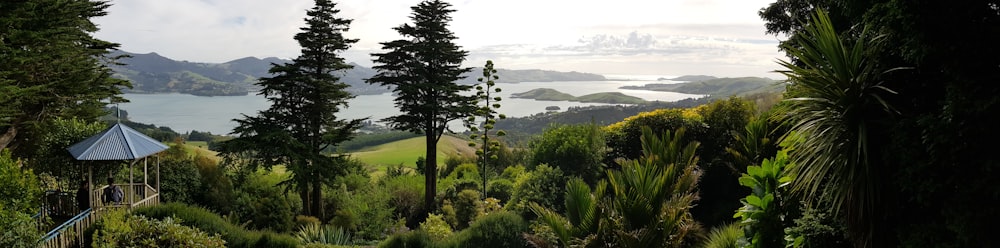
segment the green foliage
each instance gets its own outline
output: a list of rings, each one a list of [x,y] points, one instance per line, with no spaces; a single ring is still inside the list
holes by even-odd
[[[473,104],[474,97],[461,94],[472,87],[465,85],[460,85],[454,82],[462,78],[461,74],[470,71],[472,68],[462,68],[461,64],[468,53],[452,42],[457,38],[447,27],[452,11],[451,4],[437,0],[427,0],[411,8],[413,13],[410,17],[414,24],[404,24],[394,29],[404,38],[381,43],[384,53],[373,53],[375,69],[378,73],[365,82],[391,87],[396,96],[394,103],[402,114],[383,119],[394,128],[424,134],[426,139],[426,158],[429,162],[425,174],[425,211],[434,210],[437,181],[437,143],[446,130],[449,121],[467,118],[476,110]]]
[[[194,162],[197,166],[198,172],[201,178],[200,186],[194,196],[195,202],[210,209],[223,213],[229,213],[233,210],[236,197],[232,180],[226,174],[225,169],[220,167],[216,161],[211,159],[203,155],[199,154],[194,157]]]
[[[597,185],[598,189],[592,193],[591,188],[580,179],[576,178],[569,181],[566,186],[565,199],[566,217],[562,216],[555,212],[532,202],[531,209],[538,217],[538,221],[548,229],[543,233],[535,232],[536,236],[546,240],[545,236],[550,232],[557,239],[545,242],[554,245],[558,244],[564,247],[576,246],[581,247],[595,247],[606,241],[603,236],[602,221],[600,202],[603,198],[606,185],[604,181]]]
[[[412,231],[406,232],[393,235],[379,244],[378,248],[426,248],[435,247],[428,232],[420,229]]]
[[[505,209],[518,213],[522,215],[528,212],[529,203],[533,202],[549,209],[552,209],[558,212],[562,212],[562,206],[558,203],[563,202],[563,195],[560,194],[565,186],[567,179],[561,169],[550,167],[544,163],[536,167],[534,171],[519,176],[515,183],[515,189],[511,200],[505,205]]]
[[[442,215],[434,214],[429,214],[427,219],[423,222],[420,223],[420,229],[426,231],[426,232],[432,241],[441,241],[445,240],[451,236],[453,232],[451,226],[443,219]]]
[[[5,2],[0,13],[0,32],[0,54],[4,55],[0,62],[0,150],[11,147],[28,149],[17,153],[22,156],[30,155],[34,150],[22,144],[35,142],[47,132],[40,124],[57,117],[69,118],[76,117],[86,121],[93,121],[104,113],[105,100],[116,102],[125,101],[120,96],[122,87],[130,87],[129,82],[111,77],[110,65],[115,64],[117,57],[109,57],[110,51],[120,46],[91,36],[100,29],[90,19],[105,16],[110,3],[103,1],[28,0],[24,1]]]
[[[605,127],[607,139],[607,146],[610,150],[607,152],[606,161],[612,161],[617,158],[634,159],[638,158],[643,154],[641,138],[643,128],[652,128],[652,133],[661,133],[682,128],[686,130],[687,137],[685,137],[685,141],[703,140],[709,128],[701,119],[697,109],[682,109],[674,108],[672,109],[659,109],[647,112],[643,112],[626,118],[620,122],[609,125]]]
[[[395,210],[396,206],[391,205],[393,193],[378,187],[362,187],[350,192],[344,187],[331,189],[328,195],[327,207],[333,215],[329,223],[353,233],[356,239],[367,240],[381,240],[387,235],[396,219]]]
[[[23,167],[21,160],[15,160],[9,150],[4,149],[0,151],[0,206],[4,206],[2,210],[14,213],[20,213],[24,214],[35,213],[41,203],[42,191],[39,180],[32,170]]]
[[[155,206],[134,209],[132,214],[146,216],[150,218],[157,219],[173,218],[178,220],[182,225],[193,227],[208,233],[220,235],[228,247],[297,247],[298,243],[297,239],[289,235],[283,234],[278,234],[266,231],[258,231],[248,230],[242,227],[234,225],[222,217],[204,208],[190,206],[180,203],[168,203]]]
[[[261,181],[261,177],[250,177],[240,186],[233,213],[238,215],[242,219],[249,221],[249,227],[261,230],[266,229],[277,232],[287,232],[292,230],[293,224],[294,213],[289,200],[281,190],[275,186]]]
[[[835,29],[829,15],[824,11],[817,11],[804,26],[804,32],[795,37],[795,41],[782,47],[792,57],[796,59],[795,63],[784,61],[779,62],[786,70],[778,71],[788,77],[791,83],[788,94],[790,103],[791,129],[806,137],[793,147],[788,157],[796,166],[789,167],[796,178],[792,185],[792,190],[805,194],[806,199],[818,199],[829,196],[835,213],[843,215],[849,228],[856,234],[857,245],[866,246],[872,239],[875,231],[871,221],[874,216],[874,206],[880,206],[878,174],[869,139],[870,128],[874,125],[867,115],[874,112],[891,113],[895,111],[885,99],[896,92],[883,86],[880,77],[884,72],[869,54],[881,48],[882,37],[867,27],[861,31],[857,40],[851,41],[842,38]]]
[[[704,243],[702,243],[700,247],[705,248],[737,248],[744,247],[745,244],[741,244],[740,242],[743,237],[744,233],[739,223],[732,223],[712,229],[708,235]]]
[[[741,200],[744,206],[739,209],[733,217],[740,218],[745,230],[744,241],[749,247],[780,247],[785,246],[785,235],[786,219],[791,217],[786,215],[786,211],[794,201],[790,199],[786,188],[794,178],[786,172],[786,168],[791,167],[785,150],[778,152],[774,159],[765,159],[760,166],[749,166],[746,173],[738,179],[740,184],[751,189],[751,194]]]
[[[306,26],[294,37],[301,47],[301,55],[288,64],[273,64],[270,71],[274,76],[261,78],[256,85],[262,87],[260,92],[271,104],[268,109],[261,111],[256,115],[234,120],[239,124],[233,131],[238,137],[221,144],[223,155],[231,159],[248,159],[252,167],[262,166],[268,168],[282,163],[293,175],[289,183],[297,189],[304,205],[304,214],[324,217],[322,198],[322,185],[345,172],[345,159],[339,156],[331,157],[322,152],[328,148],[349,139],[360,126],[363,120],[345,120],[338,117],[337,113],[347,106],[347,101],[354,96],[345,90],[348,86],[337,75],[351,67],[338,53],[347,50],[358,39],[347,39],[343,35],[349,28],[351,20],[338,17],[339,11],[334,3],[328,0],[317,0],[315,6],[307,11]]]
[[[495,95],[501,92],[501,88],[497,88],[495,83],[499,78],[495,69],[492,61],[489,59],[483,69],[483,77],[477,78],[481,84],[475,86],[476,92],[475,96],[476,106],[476,111],[465,120],[465,125],[472,133],[469,138],[474,141],[480,140],[479,148],[476,149],[477,161],[481,168],[483,197],[485,198],[488,191],[487,186],[489,166],[496,164],[502,148],[500,142],[496,138],[501,137],[506,135],[506,131],[500,130],[494,132],[495,138],[490,140],[490,131],[494,129],[497,120],[505,119],[506,115],[497,113],[501,106],[499,102],[502,101],[502,97]],[[469,146],[474,148],[478,145],[474,142],[470,142]],[[477,119],[482,119],[481,123],[476,123]]]
[[[701,174],[697,169],[698,158],[695,153],[698,147],[699,142],[689,142],[683,146],[684,129],[680,129],[674,133],[666,132],[661,136],[655,136],[651,128],[643,128],[642,142],[644,154],[639,160],[619,160],[622,170],[608,170],[608,185],[606,193],[611,200],[607,204],[611,206],[610,213],[603,216],[620,216],[620,218],[612,218],[605,220],[616,244],[623,247],[679,247],[693,244],[685,244],[689,235],[697,235],[699,227],[688,212],[698,197],[697,188],[698,179]]]
[[[846,235],[846,231],[842,222],[834,219],[828,208],[817,208],[806,206],[801,206],[801,217],[794,220],[794,225],[785,229],[786,237],[786,242],[791,238],[796,242],[795,247],[807,248],[836,247],[846,247],[850,245],[850,241]]]
[[[7,209],[7,198],[1,198],[4,202],[0,204],[0,230],[4,230],[0,234],[0,247],[22,248],[37,247],[38,245],[37,241],[41,238],[43,234],[36,226],[38,221],[33,219],[30,214],[19,211],[15,211],[12,209]]]
[[[509,202],[513,194],[514,190],[514,182],[505,178],[501,178],[499,179],[491,180],[489,183],[487,188],[490,193],[490,196],[497,199],[502,202]]]
[[[34,150],[30,153],[31,159],[26,162],[37,174],[48,174],[58,180],[58,185],[51,185],[55,188],[63,189],[74,188],[87,177],[87,167],[92,167],[94,175],[107,175],[118,162],[92,161],[82,162],[75,159],[66,149],[72,145],[100,132],[108,127],[104,123],[87,121],[75,118],[62,119],[58,117],[39,124],[47,131],[38,135],[38,139],[31,141],[29,149]]]
[[[520,247],[525,247],[528,243],[522,238],[522,234],[528,230],[528,225],[519,215],[508,212],[501,212],[485,216],[472,223],[468,228],[454,235],[451,239],[439,246],[444,247],[495,247],[499,248]]]
[[[479,213],[482,203],[479,192],[471,189],[467,189],[460,192],[453,203],[456,215],[456,229],[464,229],[481,213]]]
[[[381,190],[388,191],[390,196],[389,201],[389,205],[394,207],[393,216],[396,218],[411,218],[411,216],[416,216],[421,207],[421,201],[423,198],[423,177],[416,175],[405,175],[391,178],[383,178],[380,182]],[[419,220],[413,220],[414,223]]]
[[[332,226],[328,225],[324,226],[317,223],[313,223],[302,226],[295,235],[299,242],[303,244],[315,243],[347,246],[352,245],[351,235],[342,228]]]
[[[550,166],[561,169],[566,175],[580,177],[589,183],[595,183],[599,178],[604,166],[602,161],[607,150],[603,130],[595,124],[587,125],[554,125],[530,144],[532,151],[532,165],[548,164]]]
[[[196,199],[202,194],[202,177],[193,158],[188,156],[184,150],[179,138],[166,153],[160,162],[160,193],[161,201],[166,202],[179,202],[191,204],[197,203]]]
[[[226,247],[226,242],[217,234],[209,234],[197,228],[182,225],[182,221],[167,217],[161,220],[149,219],[144,216],[129,215],[122,211],[111,211],[103,214],[102,218],[91,227],[94,229],[92,246],[99,248],[126,247],[176,247],[180,246],[189,247]]]

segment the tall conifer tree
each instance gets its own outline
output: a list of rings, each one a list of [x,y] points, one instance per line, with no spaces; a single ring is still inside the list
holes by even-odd
[[[103,113],[104,100],[123,101],[120,88],[131,86],[127,81],[113,78],[108,63],[114,63],[114,59],[108,56],[109,52],[117,48],[118,44],[95,38],[91,35],[99,29],[90,18],[104,16],[109,5],[106,1],[80,0],[22,0],[0,2],[0,149],[33,143],[37,137],[35,128],[41,123],[60,117],[94,120]],[[31,147],[21,147],[28,151]]]
[[[291,63],[280,65],[274,64],[270,70],[274,77],[261,78],[257,85],[264,87],[259,94],[265,96],[272,104],[270,108],[259,112],[257,116],[245,116],[235,120],[240,125],[232,132],[240,137],[223,144],[223,150],[228,156],[241,155],[251,161],[250,168],[267,167],[283,163],[293,175],[289,182],[293,184],[302,198],[305,214],[323,218],[322,185],[336,175],[344,172],[342,166],[344,159],[338,156],[331,157],[322,153],[328,147],[350,139],[353,132],[361,126],[362,119],[346,120],[337,117],[337,113],[348,106],[348,100],[355,97],[346,91],[348,85],[340,81],[339,75],[351,67],[338,53],[346,50],[359,40],[343,38],[343,33],[347,31],[352,20],[336,17],[339,11],[331,0],[316,0],[315,7],[307,11],[306,26],[294,37],[300,44],[302,54]]]
[[[475,97],[459,94],[464,91],[469,90],[472,86],[456,84],[456,80],[464,78],[460,75],[472,69],[460,67],[468,53],[452,42],[457,37],[447,28],[452,10],[450,4],[437,0],[428,0],[410,8],[414,11],[410,18],[414,24],[404,24],[393,29],[405,38],[382,43],[384,52],[372,54],[375,58],[377,74],[366,81],[369,83],[392,87],[395,94],[395,105],[403,113],[384,119],[395,128],[423,134],[426,138],[425,201],[424,212],[432,211],[434,207],[434,198],[436,194],[437,160],[436,144],[447,129],[449,121],[467,118],[475,111]]]

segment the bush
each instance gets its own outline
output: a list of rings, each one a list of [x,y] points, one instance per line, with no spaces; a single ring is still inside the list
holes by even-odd
[[[528,209],[528,202],[534,202],[540,205],[558,212],[561,212],[564,208],[563,203],[564,195],[563,191],[566,185],[567,179],[559,168],[555,168],[542,164],[537,167],[533,172],[520,176],[516,182],[514,192],[510,201],[506,204],[505,209],[513,211],[523,216],[530,211]]]
[[[210,235],[198,229],[181,225],[172,218],[168,217],[161,220],[151,220],[143,216],[128,215],[123,211],[112,211],[106,213],[101,220],[94,224],[93,243],[93,247],[181,247],[225,247],[225,242],[216,234]]]
[[[30,213],[36,210],[36,207],[40,206],[41,202],[42,191],[39,180],[32,170],[23,168],[20,160],[13,159],[10,152],[6,150],[0,150],[0,206],[4,206],[7,211],[22,213]]]
[[[450,225],[443,219],[442,215],[430,214],[425,221],[420,223],[420,229],[426,231],[430,237],[434,241],[441,241],[446,239],[450,237],[453,232]]]
[[[352,245],[351,235],[342,228],[331,226],[323,226],[314,222],[313,224],[302,226],[296,234],[298,241],[304,244],[312,243],[338,245]]]
[[[503,202],[509,202],[513,194],[514,188],[514,183],[510,180],[502,178],[494,180],[489,183],[487,192],[487,196],[495,198]]]
[[[509,212],[502,212],[488,215],[472,223],[469,228],[457,234],[446,244],[441,245],[444,247],[495,247],[499,248],[518,247],[526,247],[527,243],[521,234],[528,231],[528,225],[521,217],[516,214]]]
[[[155,206],[135,209],[134,214],[142,215],[156,219],[162,219],[170,217],[181,219],[183,225],[197,228],[211,234],[219,234],[226,242],[228,247],[294,247],[298,246],[297,240],[293,236],[262,231],[250,231],[238,226],[234,225],[221,217],[203,208],[190,206],[179,203],[168,203]]]
[[[22,248],[37,247],[37,241],[44,235],[37,229],[35,220],[28,214],[14,211],[5,208],[5,204],[0,204],[0,230],[4,230],[0,234],[0,247]]]
[[[434,247],[429,235],[426,231],[418,230],[397,234],[390,237],[378,245],[379,248],[417,248]]]
[[[191,204],[196,204],[195,198],[201,188],[202,178],[193,160],[187,158],[181,159],[171,158],[167,158],[162,161],[160,166],[161,188],[160,195],[163,202],[179,202]]]
[[[463,229],[469,226],[469,225],[479,214],[479,210],[481,207],[480,195],[478,191],[466,189],[460,192],[457,197],[453,205],[455,209],[456,217],[456,229]]]
[[[532,150],[532,161],[531,165],[535,166],[543,164],[558,168],[568,175],[579,177],[592,184],[597,182],[604,170],[604,165],[602,161],[607,150],[606,143],[603,130],[595,124],[587,125],[556,125],[545,131],[540,137],[529,144]]]

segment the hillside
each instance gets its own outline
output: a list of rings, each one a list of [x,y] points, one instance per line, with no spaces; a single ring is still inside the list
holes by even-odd
[[[365,148],[348,153],[353,157],[369,165],[377,166],[381,170],[387,166],[403,164],[408,167],[414,167],[417,158],[425,155],[425,141],[424,137],[415,137]],[[438,143],[437,148],[438,163],[443,163],[448,156],[455,156],[460,154],[464,156],[474,156],[474,150],[468,146],[468,141],[449,135],[444,135]]]
[[[705,81],[715,79],[717,79],[717,77],[705,75],[683,75],[685,76],[681,76],[674,78],[669,79],[665,78],[661,78],[657,80],[662,81],[667,80],[676,81],[683,81],[690,82]]]
[[[619,92],[606,92],[590,94],[578,97],[549,88],[538,88],[526,92],[514,93],[510,96],[513,98],[518,98],[539,100],[546,101],[570,101],[590,103],[628,104],[639,104],[647,102],[644,99],[632,96],[629,96]]]
[[[173,60],[155,53],[139,54],[118,51],[111,55],[127,55],[118,61],[125,65],[111,65],[116,77],[132,81],[133,89],[125,89],[125,93],[179,93],[208,96],[245,95],[258,90],[254,84],[259,77],[271,76],[268,72],[272,64],[290,63],[292,61],[272,57],[261,59],[254,57],[246,57],[223,63],[203,63]],[[563,72],[540,70],[517,70],[497,69],[501,78],[498,82],[508,83],[566,81],[599,81],[606,80],[603,75],[575,72]],[[348,91],[357,95],[383,94],[391,91],[385,87],[365,83],[364,80],[376,74],[375,70],[351,62],[354,67],[341,75],[341,80],[349,85]],[[458,82],[462,84],[475,84],[483,68],[473,68],[470,72],[463,74],[466,78]]]
[[[767,93],[780,92],[784,90],[784,86],[779,81],[766,78],[752,77],[741,77],[739,78],[720,78],[703,81],[672,84],[649,84],[642,86],[623,86],[622,89],[629,89],[676,92],[690,94],[694,94],[709,95],[713,98],[726,97],[736,95],[746,95],[758,93]]]

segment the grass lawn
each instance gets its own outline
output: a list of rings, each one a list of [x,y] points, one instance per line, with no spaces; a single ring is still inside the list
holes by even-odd
[[[365,148],[358,152],[350,153],[351,156],[371,166],[377,168],[377,171],[383,171],[387,166],[403,164],[407,167],[414,168],[417,158],[425,155],[425,137],[416,137],[407,139]],[[446,135],[441,138],[437,145],[437,160],[440,165],[447,157],[461,154],[465,156],[474,156],[474,150],[467,146],[468,142],[460,138]]]

